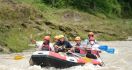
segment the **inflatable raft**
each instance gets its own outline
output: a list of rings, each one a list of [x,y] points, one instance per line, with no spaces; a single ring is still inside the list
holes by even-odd
[[[46,66],[50,67],[63,68],[71,67],[72,66],[83,65],[89,62],[90,63],[94,64],[95,65],[101,65],[102,64],[101,60],[95,59],[90,59],[86,57],[81,56],[77,54],[69,53],[64,53],[60,52],[62,53],[57,53],[50,51],[37,51],[33,53],[31,57],[29,62],[31,66],[32,65],[40,65],[45,67]]]

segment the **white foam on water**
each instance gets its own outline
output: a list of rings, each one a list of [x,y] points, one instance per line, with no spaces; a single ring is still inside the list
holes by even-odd
[[[94,65],[90,64],[86,64],[83,66],[79,65],[81,66],[75,66],[68,68],[60,69],[52,67],[44,68],[39,67],[41,66],[35,66],[37,65],[31,66],[27,69],[30,70],[97,70],[97,69]]]
[[[34,66],[25,67],[17,66],[19,67],[8,66],[0,64],[0,70],[97,70],[97,67],[93,66],[95,65],[90,64],[86,64],[83,66],[75,66],[68,68],[63,69],[59,69],[52,67],[45,68],[41,68],[41,66],[34,65]]]
[[[95,66],[91,64],[87,63],[89,64],[85,64],[84,66],[74,66],[69,68],[63,69],[61,70],[97,70]]]

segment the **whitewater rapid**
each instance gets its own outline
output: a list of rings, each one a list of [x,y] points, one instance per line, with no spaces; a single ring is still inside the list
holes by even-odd
[[[30,66],[29,64],[29,60],[31,56],[31,54],[36,50],[31,50],[25,51],[21,53],[4,54],[0,54],[0,70],[132,70],[132,65],[131,67],[132,63],[132,41],[102,41],[98,43],[102,44],[107,45],[116,49],[116,52],[113,54],[111,54],[104,52],[101,53],[101,57],[105,64],[106,65],[102,67],[98,66],[95,66],[91,64],[86,64],[83,66],[76,66],[64,69],[57,69],[53,67],[46,68],[42,68],[39,66]],[[20,60],[14,60],[15,55],[20,55],[24,56],[24,58]]]

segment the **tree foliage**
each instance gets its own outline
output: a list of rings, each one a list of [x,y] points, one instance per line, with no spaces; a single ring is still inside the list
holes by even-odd
[[[121,13],[124,17],[129,17],[127,18],[132,17],[132,0],[119,0],[117,1],[121,4],[122,8]]]
[[[91,13],[95,13],[97,12],[105,14],[107,16],[113,15],[117,16],[121,16],[130,17],[132,14],[132,0],[41,0],[46,4],[53,6],[51,7],[61,8],[65,8],[70,7],[83,11]]]

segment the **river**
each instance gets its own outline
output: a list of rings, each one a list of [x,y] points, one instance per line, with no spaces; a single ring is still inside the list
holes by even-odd
[[[86,64],[83,66],[76,66],[64,69],[61,69],[62,70],[132,70],[132,65],[131,67],[132,63],[132,41],[102,41],[98,43],[103,44],[104,44],[114,48],[116,49],[116,52],[113,54],[111,54],[104,52],[101,53],[102,60],[103,60],[105,64],[106,65],[102,67],[91,65],[93,64]],[[61,70],[59,69],[57,69],[53,67],[46,68],[42,68],[39,66],[29,66],[29,62],[28,64],[31,54],[36,50],[27,50],[29,51],[25,51],[21,53],[4,54],[0,54],[0,70]],[[18,60],[14,60],[15,55],[22,55],[25,57],[22,59]]]

